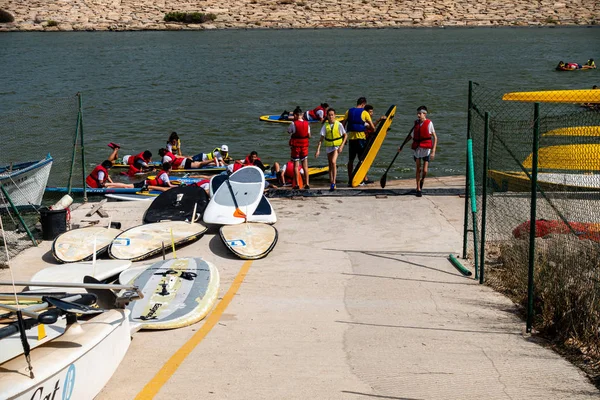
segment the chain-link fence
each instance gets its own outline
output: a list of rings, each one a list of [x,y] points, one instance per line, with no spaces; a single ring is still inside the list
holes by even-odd
[[[464,254],[472,258],[476,253],[481,274],[480,279],[508,295],[527,310],[527,329],[536,328],[564,341],[569,340],[600,350],[600,295],[600,173],[600,113],[596,103],[600,103],[600,90],[556,91],[505,95],[499,91],[489,90],[471,82],[469,100],[469,134],[472,139],[477,212],[472,214],[466,205]],[[473,232],[473,218],[478,231]]]
[[[82,163],[76,163],[77,151],[81,156],[81,131],[80,94],[65,98],[55,98],[10,112],[0,113],[0,187],[0,213],[4,234],[0,236],[0,266],[6,263],[7,255],[12,258],[21,251],[35,244],[41,238],[33,227],[39,220],[39,209],[46,184],[59,186],[68,184],[70,178],[77,184],[83,183]]]

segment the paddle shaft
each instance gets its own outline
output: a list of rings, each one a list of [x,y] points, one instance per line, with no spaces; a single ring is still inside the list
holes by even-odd
[[[50,303],[45,302],[38,304],[34,305],[24,308],[19,308],[15,306],[0,303],[0,308],[5,309],[12,312],[20,311],[26,316],[34,318],[38,318],[39,314],[36,312],[39,311],[44,310],[50,307]],[[68,301],[74,301],[79,299],[83,296],[79,295],[72,295],[74,296],[67,297],[61,300]]]
[[[128,290],[137,291],[138,287],[134,285],[106,284],[96,284],[74,283],[48,282],[15,281],[14,284],[18,286],[36,286],[57,287],[74,288],[105,289],[124,290]],[[4,281],[0,281],[0,286],[12,286],[13,282]]]
[[[387,180],[387,174],[389,170],[390,170],[396,159],[399,154],[399,150],[397,152],[393,159],[389,165],[385,172],[382,176],[380,180],[380,184],[382,188],[384,188]],[[414,130],[414,125],[409,132],[406,138],[401,146],[402,147],[405,145],[409,138],[411,134]]]

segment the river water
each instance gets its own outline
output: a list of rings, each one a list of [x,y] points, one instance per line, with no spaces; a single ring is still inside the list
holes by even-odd
[[[358,97],[365,96],[378,114],[383,114],[392,103],[398,106],[396,118],[373,167],[372,178],[378,178],[391,160],[398,145],[410,129],[418,105],[427,104],[439,138],[437,157],[430,167],[430,174],[440,176],[464,173],[467,96],[469,80],[502,91],[558,89],[586,89],[600,83],[600,70],[565,72],[553,71],[559,60],[583,63],[590,57],[599,60],[600,28],[517,28],[330,30],[279,30],[166,32],[0,33],[0,115],[31,106],[82,93],[87,164],[89,168],[105,159],[109,151],[106,143],[113,141],[122,144],[122,155],[149,149],[156,154],[172,130],[180,134],[185,155],[206,151],[227,143],[233,156],[243,158],[250,150],[257,150],[264,162],[286,161],[290,155],[284,125],[259,122],[261,114],[278,114],[299,105],[305,110],[325,101],[341,112],[353,106]],[[28,158],[40,158],[58,142],[67,157],[71,150],[69,135],[37,129],[16,138],[1,137],[0,161],[21,161]],[[389,177],[413,177],[414,164],[409,151],[399,157]],[[57,171],[50,181],[54,184],[65,184],[65,171]],[[318,159],[310,158],[309,165],[326,164],[325,155]],[[347,163],[347,152],[338,163]],[[314,135],[311,154],[315,148],[317,139]]]

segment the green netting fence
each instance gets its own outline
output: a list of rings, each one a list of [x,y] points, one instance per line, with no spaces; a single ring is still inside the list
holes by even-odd
[[[36,245],[41,238],[40,231],[33,228],[39,220],[39,209],[42,204],[39,191],[44,189],[45,176],[49,177],[46,185],[55,186],[81,186],[85,175],[82,169],[83,161],[75,163],[83,154],[81,99],[80,93],[66,98],[50,98],[21,108],[15,107],[10,111],[0,112],[0,188],[0,216],[4,230],[5,242],[0,234],[0,267],[7,262],[6,251],[11,259],[24,249]],[[43,160],[48,154],[52,159],[51,167],[45,166],[42,173],[17,173],[20,164]],[[45,196],[43,202],[53,201]]]
[[[535,329],[563,341],[573,341],[599,351],[600,346],[600,211],[600,112],[596,104],[581,103],[580,97],[569,99],[566,92],[553,92],[540,97],[539,102],[503,101],[503,91],[487,89],[471,81],[469,88],[468,134],[472,141],[477,214],[471,213],[468,196],[465,205],[465,228],[463,257],[471,258],[479,267],[477,278],[509,296],[527,311],[527,331]]]

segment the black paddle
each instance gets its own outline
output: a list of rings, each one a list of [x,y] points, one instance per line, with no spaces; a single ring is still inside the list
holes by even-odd
[[[234,212],[234,217],[241,218],[246,218],[246,214],[241,211],[238,205],[237,200],[233,191],[233,189],[230,183],[229,179],[226,180],[226,181],[236,209]]]
[[[387,179],[387,174],[390,169],[395,161],[397,157],[399,154],[399,152],[397,152],[392,161],[389,165],[382,177],[381,176],[380,182],[381,188],[385,188],[386,183]],[[409,132],[409,136],[413,131],[414,129],[414,125]],[[405,144],[408,138],[408,136],[407,137],[402,146]]]

